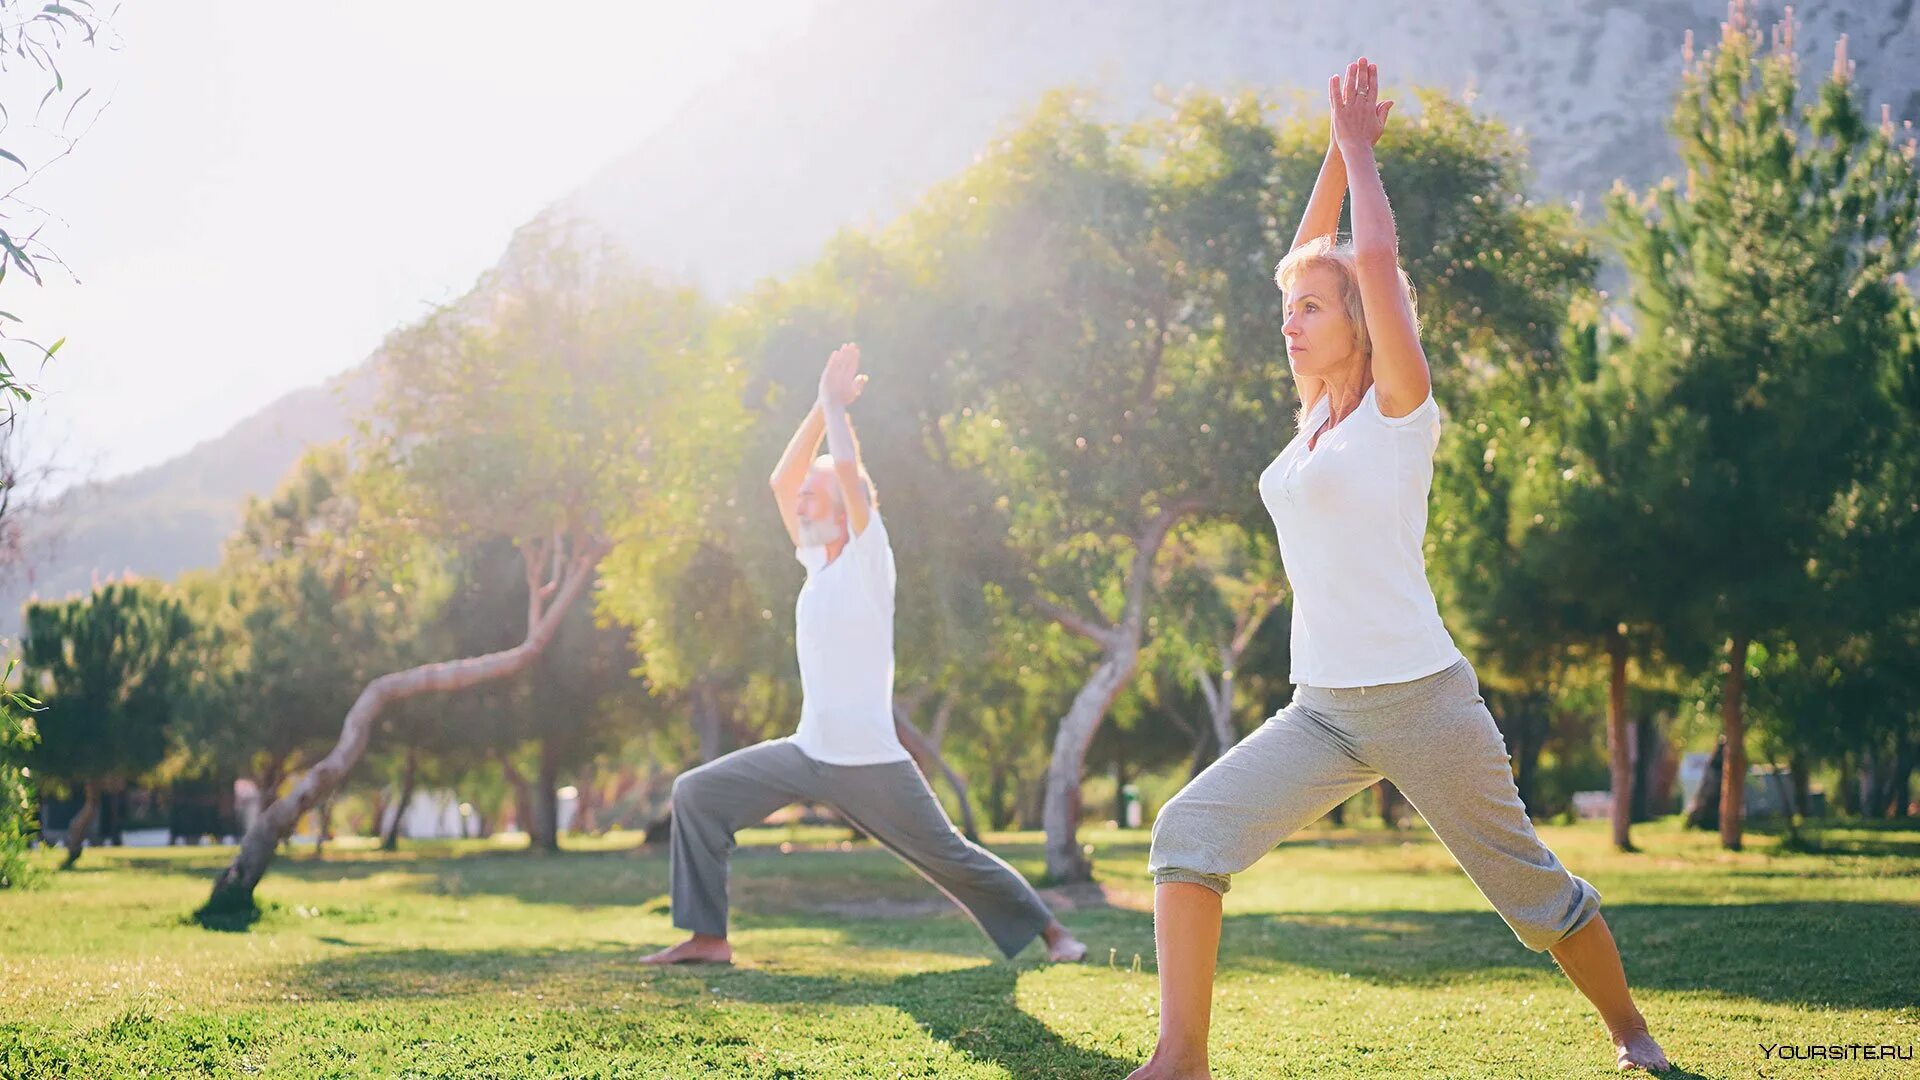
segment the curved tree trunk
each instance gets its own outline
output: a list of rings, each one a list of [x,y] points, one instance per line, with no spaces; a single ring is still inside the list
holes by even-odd
[[[68,826],[66,841],[67,856],[60,869],[68,869],[75,865],[82,854],[86,838],[98,813],[101,800],[101,787],[96,781],[87,781],[84,786],[84,802]]]
[[[1077,694],[1066,716],[1062,719],[1046,776],[1041,819],[1046,838],[1045,862],[1047,878],[1056,884],[1091,881],[1091,865],[1078,844],[1077,830],[1081,806],[1081,784],[1086,754],[1111,702],[1130,681],[1138,664],[1138,627],[1129,627],[1134,637],[1104,657]]]
[[[1729,650],[1729,665],[1723,698],[1723,721],[1726,740],[1724,765],[1721,777],[1719,827],[1722,846],[1728,850],[1739,850],[1742,846],[1745,772],[1743,695],[1746,657],[1749,643],[1744,635],[1735,634]]]
[[[1610,811],[1613,845],[1621,852],[1635,851],[1629,834],[1632,819],[1633,765],[1627,714],[1627,640],[1616,628],[1607,635],[1609,678],[1607,718],[1607,741],[1609,752],[1609,774],[1611,790]]]
[[[406,754],[402,778],[391,822],[385,823],[380,850],[387,852],[397,851],[397,841],[414,794],[417,771],[417,747],[409,746]]]
[[[1219,679],[1213,680],[1206,671],[1196,671],[1203,695],[1208,705],[1215,743],[1214,752],[1215,759],[1225,754],[1239,739],[1232,722],[1235,675],[1239,661],[1266,620],[1278,606],[1277,598],[1269,596],[1261,599],[1240,616],[1232,638],[1217,649],[1221,666]]]
[[[1105,626],[1049,604],[1041,605],[1061,625],[1102,645],[1102,658],[1075,696],[1058,729],[1045,780],[1042,809],[1046,875],[1055,884],[1091,881],[1092,869],[1077,840],[1085,757],[1112,701],[1131,680],[1137,668],[1144,625],[1144,609],[1154,561],[1170,528],[1197,505],[1185,502],[1162,509],[1134,539],[1134,550],[1126,580],[1127,598],[1123,616],[1116,625]]]
[[[1208,733],[1196,740],[1192,775],[1196,775],[1208,764],[1222,756],[1236,740],[1231,717],[1231,705],[1233,698],[1233,672],[1231,660],[1225,657],[1223,652],[1224,667],[1218,679],[1195,662],[1194,674],[1207,708]],[[1202,747],[1211,751],[1204,763],[1200,760]]]
[[[215,880],[208,903],[201,910],[202,917],[254,913],[253,891],[271,863],[277,847],[301,815],[338,787],[364,754],[376,721],[388,704],[423,694],[443,693],[505,678],[525,670],[548,646],[561,619],[586,586],[607,546],[599,539],[582,542],[574,556],[562,561],[557,536],[550,547],[546,542],[522,548],[529,581],[528,634],[521,644],[507,650],[478,657],[429,664],[377,677],[364,688],[346,716],[337,744],[297,780],[290,792],[253,820],[232,862]],[[543,585],[538,581],[550,556],[559,572]]]

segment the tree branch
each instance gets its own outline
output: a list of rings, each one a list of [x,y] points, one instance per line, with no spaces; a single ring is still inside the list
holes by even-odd
[[[1070,631],[1092,640],[1104,648],[1110,647],[1116,632],[1115,628],[1081,616],[1043,597],[1036,597],[1033,602],[1036,608]]]

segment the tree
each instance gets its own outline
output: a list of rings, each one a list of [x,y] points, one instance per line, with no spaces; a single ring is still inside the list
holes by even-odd
[[[361,683],[380,671],[422,659],[435,645],[426,625],[447,587],[428,552],[409,551],[401,574],[374,559],[360,531],[359,506],[344,447],[330,445],[307,452],[270,499],[251,499],[215,573],[191,580],[188,589],[202,641],[176,737],[206,771],[251,778],[266,810],[304,762],[324,751]]]
[[[1176,582],[1163,590],[1170,612],[1159,646],[1170,652],[1179,675],[1199,691],[1206,708],[1212,759],[1228,751],[1241,737],[1233,722],[1238,672],[1261,631],[1276,613],[1284,614],[1288,589],[1272,530],[1251,531],[1228,522],[1210,522],[1200,527],[1180,530],[1171,541]]]
[[[711,398],[728,390],[725,368],[698,352],[702,310],[694,295],[639,278],[602,244],[593,244],[576,228],[543,219],[521,230],[502,263],[467,299],[395,334],[383,351],[386,386],[378,417],[364,432],[366,512],[391,550],[408,550],[422,539],[445,545],[462,539],[511,538],[520,551],[527,591],[524,639],[507,650],[393,671],[369,681],[348,711],[337,744],[299,778],[286,796],[254,821],[231,865],[217,878],[203,917],[252,913],[254,888],[297,818],[335,790],[364,752],[382,710],[396,701],[502,680],[524,671],[543,653],[605,554],[621,541],[644,543],[650,519],[673,520],[682,472],[724,434],[701,426]],[[649,502],[652,515],[627,514],[637,499]]]
[[[1492,425],[1484,476],[1497,475],[1505,508],[1508,561],[1504,580],[1489,583],[1477,608],[1503,622],[1495,633],[1505,643],[1515,630],[1526,636],[1507,656],[1546,644],[1579,650],[1606,663],[1606,722],[1613,842],[1620,851],[1633,851],[1630,832],[1635,774],[1631,750],[1628,665],[1637,651],[1644,661],[1665,647],[1682,649],[1697,636],[1685,632],[1685,563],[1670,557],[1677,538],[1693,526],[1674,497],[1686,479],[1661,451],[1677,418],[1663,369],[1647,370],[1602,327],[1592,304],[1582,301],[1568,326],[1547,377],[1535,379],[1529,396],[1488,413],[1477,426]]]
[[[36,742],[36,735],[28,722],[30,713],[40,705],[36,699],[11,689],[14,665],[10,663],[4,678],[0,680],[0,888],[12,887],[26,880],[29,870],[25,857],[31,838],[39,832],[35,814],[37,801],[33,795],[31,769],[20,762]]]
[[[1667,558],[1685,569],[1686,596],[1711,614],[1727,640],[1721,703],[1725,742],[1719,821],[1723,847],[1741,846],[1746,767],[1743,693],[1752,641],[1794,634],[1817,595],[1818,583],[1809,572],[1829,509],[1867,475],[1894,427],[1887,388],[1913,360],[1900,317],[1906,294],[1895,275],[1920,262],[1920,195],[1910,140],[1898,142],[1890,119],[1872,126],[1856,102],[1842,38],[1830,77],[1803,103],[1791,22],[1774,27],[1769,45],[1744,3],[1735,2],[1717,48],[1689,56],[1672,123],[1687,178],[1684,189],[1670,182],[1639,198],[1618,189],[1608,203],[1609,221],[1623,245],[1636,317],[1633,346],[1667,383],[1668,401],[1682,416],[1665,431],[1659,474],[1681,478],[1666,503],[1694,525],[1668,549]]]
[[[90,596],[62,602],[29,604],[26,610],[24,683],[46,706],[34,719],[39,740],[30,757],[40,777],[56,780],[84,796],[84,803],[68,828],[66,868],[77,862],[103,794],[119,790],[161,764],[169,748],[168,727],[174,715],[179,673],[176,664],[193,635],[185,606],[161,586],[142,581],[104,585]]]
[[[76,116],[89,126],[103,106],[97,101],[89,113],[82,110],[93,89],[70,88],[59,67],[60,55],[76,44],[92,47],[110,41],[110,28],[89,0],[70,0],[66,3],[23,3],[18,0],[0,0],[0,73],[9,74],[29,63],[42,74],[47,86],[31,110],[36,124],[26,132],[6,135],[0,149],[1,169],[19,169],[19,175],[0,190],[0,284],[11,273],[41,285],[44,267],[65,265],[40,235],[51,215],[25,198],[25,191],[45,169],[71,152],[81,136],[73,133]],[[20,316],[0,310],[0,405],[10,422],[15,406],[31,401],[33,388],[14,369],[15,342],[42,361],[51,359],[64,343],[64,337],[48,345],[9,334],[6,323],[21,323]],[[5,134],[13,115],[27,116],[26,99],[9,109],[0,105],[0,134]],[[50,110],[57,121],[39,122]]]
[[[1897,416],[1873,471],[1832,507],[1823,524],[1822,552],[1813,565],[1820,598],[1791,641],[1775,639],[1756,647],[1748,666],[1749,705],[1762,743],[1787,755],[1799,795],[1813,766],[1825,763],[1841,768],[1841,800],[1869,816],[1905,814],[1909,801],[1911,772],[1920,765],[1920,610],[1920,570],[1912,556],[1920,542],[1920,365],[1908,360],[1893,387]],[[1900,315],[1910,347],[1920,343],[1920,304],[1905,298]]]
[[[1020,300],[1002,317],[991,303],[976,306],[976,330],[988,330],[969,358],[985,368],[979,401],[963,424],[979,462],[1010,506],[1010,534],[1027,559],[1034,604],[1088,642],[1092,670],[1056,733],[1047,797],[1048,873],[1069,880],[1086,872],[1073,836],[1079,772],[1088,739],[1136,666],[1160,543],[1179,520],[1221,518],[1258,532],[1270,529],[1252,482],[1285,437],[1296,407],[1282,357],[1280,297],[1265,273],[1285,250],[1281,224],[1295,221],[1325,146],[1325,123],[1298,118],[1274,127],[1257,101],[1196,98],[1178,104],[1169,120],[1102,140],[1098,127],[1046,114],[978,166],[962,190],[978,197],[965,233],[940,246],[956,274],[985,236],[1008,246],[987,251],[1002,269],[997,285]],[[1554,333],[1560,280],[1590,257],[1532,223],[1538,212],[1517,196],[1523,158],[1502,130],[1429,93],[1418,122],[1391,130],[1380,151],[1410,274],[1419,289],[1432,354],[1465,362]],[[1022,181],[1008,196],[995,191],[994,169],[1012,170]],[[1060,260],[1057,279],[1041,273]]]
[[[1001,279],[976,302],[975,340],[969,348],[979,390],[951,421],[950,441],[991,480],[1008,520],[1008,535],[1025,564],[1029,604],[1082,641],[1086,675],[1055,730],[1044,800],[1047,874],[1053,881],[1085,880],[1091,869],[1076,840],[1086,756],[1109,710],[1139,668],[1157,559],[1167,536],[1182,519],[1224,507],[1234,479],[1252,477],[1269,453],[1268,434],[1292,409],[1277,346],[1259,354],[1231,352],[1220,321],[1246,319],[1239,277],[1272,251],[1264,212],[1275,141],[1257,103],[1192,100],[1170,122],[1135,133],[1151,150],[1092,120],[1064,99],[1054,99],[960,181],[973,204],[938,244],[957,281]],[[1265,334],[1270,347],[1278,335],[1276,317]]]
[[[22,198],[25,191],[44,169],[73,149],[78,137],[68,134],[92,88],[73,93],[58,68],[58,56],[75,40],[89,47],[102,41],[106,27],[88,0],[38,4],[0,0],[0,74],[9,74],[28,62],[52,80],[33,108],[36,121],[51,107],[62,116],[57,126],[37,123],[27,134],[6,136],[0,148],[0,170],[19,168],[21,176],[9,179],[0,194],[0,285],[9,274],[40,284],[42,266],[60,261],[39,235],[50,215]],[[27,837],[38,833],[31,769],[23,763],[35,736],[25,717],[32,698],[0,690],[0,889],[25,878],[22,854]],[[0,570],[11,568],[20,556],[20,536],[11,515],[21,478],[15,410],[32,399],[33,388],[14,367],[21,347],[44,363],[64,345],[64,337],[47,344],[11,335],[7,324],[23,321],[10,311],[0,310],[0,431]],[[5,133],[12,114],[26,115],[24,98],[11,110],[0,104],[0,135]]]

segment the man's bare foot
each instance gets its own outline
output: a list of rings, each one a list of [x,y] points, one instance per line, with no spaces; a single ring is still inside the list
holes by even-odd
[[[1047,948],[1049,961],[1053,962],[1068,963],[1077,962],[1083,959],[1087,951],[1087,946],[1076,938],[1062,925],[1056,922],[1045,928],[1043,935]]]
[[[1157,1050],[1155,1056],[1128,1076],[1127,1080],[1211,1080],[1211,1073],[1204,1061],[1197,1065],[1162,1059]]]
[[[1665,1071],[1671,1068],[1670,1062],[1661,1048],[1645,1028],[1629,1029],[1615,1039],[1617,1068],[1623,1072],[1638,1068],[1654,1072]]]
[[[689,939],[667,949],[641,957],[640,963],[652,965],[668,965],[694,963],[727,964],[732,961],[732,949],[727,938],[695,933]]]

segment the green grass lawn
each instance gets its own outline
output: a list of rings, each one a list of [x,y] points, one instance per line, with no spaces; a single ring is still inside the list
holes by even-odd
[[[416,843],[394,856],[349,845],[281,857],[260,889],[266,916],[244,932],[207,931],[189,921],[227,849],[89,850],[78,869],[0,896],[0,1076],[1122,1077],[1151,1050],[1157,1009],[1144,833],[1091,831],[1102,887],[1053,898],[1093,950],[1085,965],[1045,966],[1035,947],[1011,964],[917,877],[870,844],[841,850],[842,831],[766,829],[744,835],[734,874],[736,967],[648,971],[634,957],[670,942],[665,853],[633,851],[634,836],[597,839],[562,857],[537,857],[487,842]],[[1426,830],[1312,830],[1270,854],[1229,893],[1216,1008],[1216,1077],[1600,1077],[1613,1075],[1603,1029],[1546,957],[1524,951]],[[1767,1060],[1760,1044],[1920,1044],[1920,830],[1852,829],[1826,832],[1821,854],[1790,854],[1756,834],[1743,854],[1720,853],[1711,837],[1660,824],[1637,830],[1642,855],[1613,854],[1599,825],[1542,830],[1566,863],[1600,888],[1644,1009],[1684,1077],[1920,1077],[1920,1062]],[[1039,837],[1014,833],[989,839],[1025,873],[1039,873]]]

